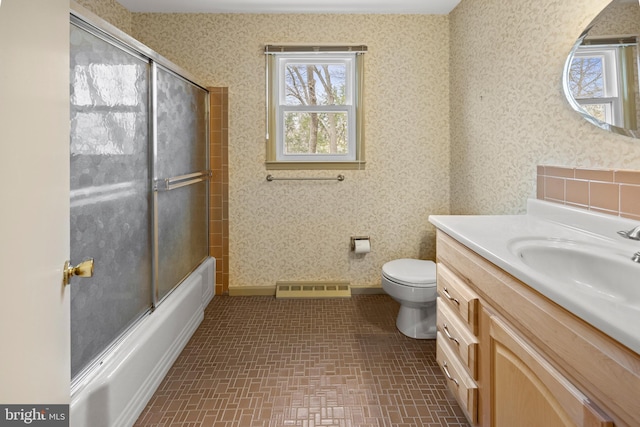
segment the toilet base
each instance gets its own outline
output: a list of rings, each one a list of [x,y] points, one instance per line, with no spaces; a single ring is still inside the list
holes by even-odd
[[[436,317],[435,302],[427,307],[415,308],[401,305],[396,322],[397,329],[403,334],[411,338],[418,339],[435,339],[437,330],[436,321]]]

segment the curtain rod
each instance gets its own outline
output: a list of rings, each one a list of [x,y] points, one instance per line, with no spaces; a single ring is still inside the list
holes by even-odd
[[[587,37],[583,40],[582,45],[587,46],[610,45],[629,45],[637,43],[637,36],[609,36],[601,37],[595,36],[593,37]]]
[[[363,53],[367,52],[368,48],[366,45],[324,45],[320,46],[316,45],[265,45],[265,54],[288,53],[302,53],[325,52],[344,52]]]

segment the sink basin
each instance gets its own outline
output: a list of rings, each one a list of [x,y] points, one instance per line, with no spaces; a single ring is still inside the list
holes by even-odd
[[[536,274],[545,276],[559,286],[569,286],[574,285],[577,292],[589,294],[623,304],[640,304],[640,264],[630,260],[632,253],[623,253],[609,246],[570,240],[538,239],[515,239],[509,243],[509,249],[521,262],[535,270]]]
[[[637,324],[640,317],[640,264],[631,260],[632,255],[640,250],[640,242],[618,236],[618,230],[630,230],[639,225],[637,221],[546,201],[532,199],[527,202],[527,213],[523,215],[431,215],[428,220],[442,231],[542,295],[624,345],[640,355],[640,329]]]

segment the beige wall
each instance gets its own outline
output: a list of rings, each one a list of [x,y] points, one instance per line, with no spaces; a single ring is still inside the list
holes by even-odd
[[[449,180],[448,18],[443,16],[188,14],[133,14],[134,36],[169,59],[193,73],[209,86],[229,87],[229,150],[230,286],[274,286],[277,280],[349,280],[354,285],[379,285],[380,268],[383,263],[396,257],[434,257],[433,227],[426,220],[430,213],[447,213]],[[365,85],[366,171],[275,171],[276,176],[334,176],[341,172],[346,176],[345,182],[267,182],[265,164],[265,77],[263,48],[266,43],[362,43],[367,45]],[[348,252],[351,235],[371,235],[373,252],[356,258]]]
[[[70,287],[62,285],[62,268],[70,253],[69,168],[69,29],[68,0],[3,0],[0,9],[0,181],[5,183],[0,189],[0,268],[4,273],[0,286],[1,297],[0,302],[0,401],[2,405],[18,404],[26,409],[39,404],[70,404]]]
[[[604,12],[597,17],[597,22],[589,31],[589,36],[633,35],[638,35],[640,28],[640,9],[637,2],[619,2],[609,5]]]
[[[451,14],[451,158],[451,209],[453,213],[476,214],[503,214],[524,212],[526,199],[535,195],[536,169],[537,164],[593,168],[640,169],[640,142],[626,137],[610,134],[587,123],[570,108],[562,92],[561,75],[566,57],[576,39],[593,18],[608,4],[609,0],[566,0],[562,1],[488,0],[479,1],[463,0]]]
[[[131,12],[115,0],[74,0],[79,4],[126,33],[131,34],[131,22],[132,16]]]
[[[536,164],[591,168],[640,169],[640,141],[607,133],[585,122],[569,107],[562,92],[561,75],[567,54],[581,32],[609,0],[542,0],[535,2],[520,0],[463,0],[448,17],[421,16],[287,15],[188,15],[132,14],[132,35],[197,76],[208,86],[229,86],[230,114],[230,286],[271,286],[278,280],[347,279],[358,285],[377,285],[380,266],[386,261],[401,256],[433,257],[433,229],[426,222],[430,213],[503,214],[524,212],[527,197],[535,197]],[[260,49],[268,42],[367,43],[371,51],[366,56],[366,82],[367,170],[348,172],[344,183],[266,183],[264,163],[264,60]],[[348,238],[355,233],[372,235],[373,253],[357,259],[348,253]],[[92,0],[104,4],[111,0]]]

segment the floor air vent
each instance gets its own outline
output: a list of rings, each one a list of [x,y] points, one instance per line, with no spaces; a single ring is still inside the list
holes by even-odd
[[[344,298],[351,297],[351,291],[349,282],[276,282],[276,298]]]

